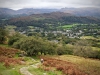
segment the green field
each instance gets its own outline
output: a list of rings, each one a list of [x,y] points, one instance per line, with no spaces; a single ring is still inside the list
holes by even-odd
[[[33,29],[35,27],[33,26],[28,26],[28,28]]]
[[[92,36],[83,36],[79,38],[82,39],[97,39]]]
[[[0,75],[23,75],[21,74],[20,74],[19,70],[19,66],[17,64],[16,67],[12,67],[6,68],[3,63],[0,63]]]
[[[10,30],[16,28],[16,26],[8,25],[4,27],[8,30]]]
[[[57,27],[59,28],[68,29],[72,29],[70,28],[77,26],[77,24],[72,24],[70,25],[65,25]]]

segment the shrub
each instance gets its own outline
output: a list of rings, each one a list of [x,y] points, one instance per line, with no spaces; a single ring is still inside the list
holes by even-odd
[[[58,55],[71,54],[73,53],[72,49],[68,47],[65,45],[58,45],[56,48],[56,54]]]
[[[8,43],[8,45],[12,45],[16,42],[21,38],[24,37],[18,33],[13,34],[15,35],[10,36]]]
[[[5,30],[2,28],[0,28],[0,43],[3,44],[6,40],[7,33],[6,30]]]
[[[55,44],[52,43],[44,40],[40,38],[29,37],[27,38],[21,39],[13,44],[13,47],[16,48],[23,50],[30,56],[34,55],[38,55],[39,53],[44,54],[55,54],[55,52],[54,48],[56,47]]]
[[[58,46],[56,49],[56,51],[58,55],[62,55],[65,54],[65,48],[62,46]]]
[[[92,50],[91,44],[86,40],[79,40],[81,41],[77,41],[74,46],[73,53],[75,55],[83,57],[94,58],[100,58],[100,51]]]

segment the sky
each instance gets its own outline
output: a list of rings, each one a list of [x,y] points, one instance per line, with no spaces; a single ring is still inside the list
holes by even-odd
[[[0,8],[10,8],[16,10],[24,8],[49,8],[47,9],[53,8],[57,8],[58,9],[68,7],[69,8],[73,8],[88,7],[100,7],[100,0],[0,0]]]

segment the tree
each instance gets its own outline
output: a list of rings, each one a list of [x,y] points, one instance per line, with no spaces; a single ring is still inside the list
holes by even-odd
[[[61,45],[59,45],[58,47],[57,45],[56,52],[58,55],[62,55],[65,54],[65,47]]]
[[[5,42],[7,34],[6,30],[2,28],[0,28],[0,43],[3,44]]]
[[[80,40],[76,42],[74,46],[73,54],[78,56],[87,57],[92,57],[93,51],[90,43],[86,40]]]
[[[13,45],[13,43],[19,40],[19,39],[23,37],[21,34],[16,32],[15,34],[9,37],[8,45]]]
[[[34,55],[38,55],[40,53],[45,55],[48,54],[54,54],[55,52],[54,48],[55,50],[54,46],[55,48],[55,44],[52,43],[44,40],[42,38],[30,37],[25,37],[27,38],[23,38],[18,41],[14,43],[13,47],[16,48],[23,50],[30,56]]]

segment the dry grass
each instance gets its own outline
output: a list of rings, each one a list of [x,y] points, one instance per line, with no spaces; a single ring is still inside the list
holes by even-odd
[[[11,48],[0,47],[0,63],[4,63],[4,66],[9,67],[11,66],[9,65],[22,64],[23,64],[22,60],[24,59],[20,58],[14,58],[15,55],[17,55],[15,54],[19,52],[19,50]]]
[[[100,75],[100,60],[92,59],[86,59],[82,57],[75,56],[68,55],[64,55],[60,56],[54,57],[61,60],[68,61],[72,63],[76,64],[79,69],[89,74],[90,75]]]
[[[0,56],[5,56],[11,58],[15,56],[15,54],[19,52],[19,50],[11,48],[1,47],[0,48]]]
[[[70,62],[64,60],[60,60],[53,57],[54,58],[49,57],[45,56],[47,57],[42,57],[44,60],[43,65],[45,65],[47,67],[55,67],[57,69],[55,70],[63,71],[61,72],[65,75],[88,75],[90,74],[86,73],[78,68],[77,67],[76,65]],[[50,70],[50,68],[46,68],[46,70]]]

